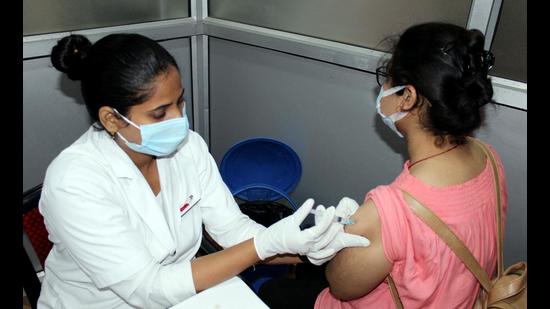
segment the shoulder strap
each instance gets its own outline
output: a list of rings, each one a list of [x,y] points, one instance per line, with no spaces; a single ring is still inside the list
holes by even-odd
[[[447,225],[428,209],[415,199],[411,194],[404,190],[402,190],[405,198],[408,200],[409,205],[414,213],[436,233],[450,248],[462,261],[475,276],[481,284],[485,290],[490,290],[492,284],[487,273],[479,264],[471,252],[457,236],[449,229]]]
[[[389,274],[386,278],[386,281],[389,287],[390,291],[390,293],[393,299],[397,309],[402,309],[404,308],[398,293],[397,289],[393,280],[391,276]]]
[[[485,154],[490,160],[492,166],[493,174],[497,205],[496,209],[497,227],[497,278],[500,278],[503,273],[503,242],[502,219],[502,210],[501,193],[500,184],[496,162],[493,154],[484,143],[477,139],[470,137],[469,136],[469,140],[471,140],[481,147]]]

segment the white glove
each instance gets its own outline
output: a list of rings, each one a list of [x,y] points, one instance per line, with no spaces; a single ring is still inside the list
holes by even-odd
[[[315,246],[312,249],[307,255],[310,262],[316,265],[321,265],[333,258],[337,252],[346,247],[366,247],[370,245],[370,241],[366,238],[362,236],[345,233],[343,224],[334,221],[326,234],[336,234],[328,244],[324,244],[320,242]],[[355,213],[359,206],[354,200],[346,197],[343,197],[339,203],[336,209],[335,215],[345,218],[348,218]],[[316,210],[315,221],[317,225],[317,214],[324,212],[320,205]],[[320,220],[323,217],[319,217]]]
[[[316,243],[320,241],[325,241],[326,236],[325,233],[331,225],[333,220],[335,211],[334,207],[330,207],[319,216],[318,221],[316,216],[315,226],[300,231],[300,225],[314,206],[314,199],[307,199],[295,213],[278,221],[256,235],[254,239],[254,244],[258,255],[262,260],[278,254],[296,254],[303,255],[307,254]]]

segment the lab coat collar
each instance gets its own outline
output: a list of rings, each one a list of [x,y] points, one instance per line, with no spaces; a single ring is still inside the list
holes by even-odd
[[[123,149],[116,143],[106,131],[92,131],[93,140],[100,152],[103,154],[106,161],[112,168],[116,176],[120,178],[127,178],[134,179],[141,175],[136,174],[136,170],[139,174],[139,171],[133,162]]]
[[[164,250],[153,250],[153,253],[157,259],[162,260],[166,255],[175,250],[175,243],[171,234],[165,218],[160,207],[154,207],[157,203],[154,196],[150,190],[144,190],[148,185],[146,180],[142,176],[139,170],[131,159],[105,131],[96,131],[91,134],[94,135],[94,141],[107,162],[111,167],[116,177],[129,179],[125,187],[127,196],[131,205],[142,219],[148,226],[151,231],[162,245]],[[170,192],[162,192],[162,194],[167,194]]]

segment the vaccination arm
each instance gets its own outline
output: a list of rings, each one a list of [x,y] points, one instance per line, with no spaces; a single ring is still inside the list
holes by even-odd
[[[345,226],[345,232],[363,236],[369,239],[371,243],[369,247],[363,247],[347,248],[340,251],[331,261],[328,265],[326,271],[326,276],[329,283],[330,291],[334,296],[342,300],[351,300],[362,296],[368,293],[378,286],[386,277],[390,273],[392,266],[385,256],[382,245],[379,216],[373,201],[369,199],[360,207],[351,218],[356,224]]]

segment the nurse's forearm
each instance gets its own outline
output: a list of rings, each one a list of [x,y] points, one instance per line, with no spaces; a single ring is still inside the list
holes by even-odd
[[[194,259],[191,263],[193,279],[196,291],[199,292],[215,285],[237,275],[244,270],[260,261],[254,246],[253,239],[249,239],[236,245],[223,250]]]

